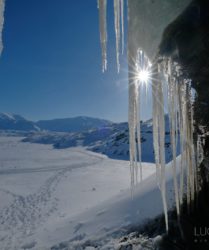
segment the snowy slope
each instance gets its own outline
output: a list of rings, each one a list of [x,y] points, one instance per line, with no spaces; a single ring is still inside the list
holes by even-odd
[[[74,148],[57,150],[48,145],[22,143],[19,137],[0,137],[0,180],[1,184],[0,191],[0,249],[4,250],[23,249],[45,250],[56,244],[59,248],[53,249],[66,249],[59,246],[67,245],[73,248],[77,245],[84,246],[88,240],[92,246],[95,241],[105,245],[108,238],[108,245],[113,243],[118,231],[125,230],[127,226],[140,225],[148,219],[156,216],[162,213],[162,207],[161,196],[156,183],[155,170],[154,164],[143,163],[144,177],[144,182],[137,187],[135,191],[134,200],[131,200],[129,166],[129,162],[109,159],[103,155],[91,152],[79,147]],[[173,206],[173,182],[171,178],[171,167],[170,163],[167,167],[167,182],[169,207]]]
[[[63,249],[78,249],[76,247],[80,247],[79,249],[85,249],[86,246],[92,247],[91,249],[116,249],[114,248],[116,241],[114,241],[115,236],[120,236],[121,231],[125,231],[127,227],[136,225],[138,226],[142,225],[148,221],[163,213],[163,210],[160,191],[156,182],[156,176],[153,174],[136,187],[133,201],[131,198],[130,190],[122,192],[108,201],[105,202],[84,213],[78,215],[68,220],[59,221],[55,220],[48,226],[49,230],[41,231],[39,235],[42,242],[40,246],[42,247],[48,245],[48,242],[53,243],[61,241],[62,243],[55,244],[54,249],[61,249],[61,246],[66,246]],[[174,205],[174,201],[173,184],[171,163],[167,165],[166,182],[168,207],[170,210]],[[178,158],[178,166],[180,163],[180,158]]]
[[[28,142],[40,143],[47,144],[53,144],[55,148],[59,149],[78,146],[82,146],[92,151],[104,154],[113,159],[129,160],[129,142],[128,123],[119,123],[117,124],[112,124],[108,126],[100,128],[82,132],[76,133],[62,133],[45,131],[28,135],[23,141]],[[153,142],[152,125],[152,120],[142,122],[141,127],[142,158],[142,162],[154,162]],[[165,118],[165,124],[166,132],[165,136],[166,158],[166,162],[169,162],[171,159],[171,154],[170,141],[169,128],[168,115]],[[177,154],[179,154],[179,146],[177,149]]]
[[[26,131],[39,131],[40,129],[31,121],[26,120],[26,119],[19,115],[4,113],[0,113],[0,130],[9,130]]]
[[[129,162],[109,159],[103,155],[91,152],[79,147],[59,150],[53,148],[49,145],[45,145],[26,143],[21,142],[22,138],[14,137],[0,137],[0,197],[1,201],[0,206],[0,250],[29,249],[43,250],[41,249],[57,243],[63,240],[54,228],[54,240],[50,241],[47,237],[42,238],[42,231],[44,237],[56,224],[60,226],[65,221],[70,226],[71,219],[79,217],[79,215],[87,212],[118,194],[121,193],[130,186],[129,168]],[[156,170],[153,164],[142,164],[145,172],[144,178],[150,175]],[[78,231],[80,220],[75,225]],[[98,217],[104,212],[98,211]],[[58,237],[56,241],[56,233]]]
[[[45,144],[53,144],[54,148],[61,149],[71,147],[82,146],[91,151],[101,153],[113,159],[129,160],[129,144],[128,123],[114,123],[104,120],[95,118],[81,117],[43,121],[36,123],[27,120],[21,116],[4,113],[0,113],[0,133],[1,135],[5,134],[17,136],[26,136],[23,140],[25,142],[31,142]],[[154,162],[152,124],[152,120],[142,122],[141,126],[142,160],[144,162]],[[166,162],[170,161],[172,157],[171,156],[170,139],[168,117],[167,115],[165,121],[166,132],[165,136],[166,158]],[[179,145],[177,149],[177,154],[179,154]],[[60,132],[62,131],[74,131],[72,132]],[[48,129],[46,130],[40,130],[42,129]],[[48,131],[50,130],[56,130],[54,131]]]

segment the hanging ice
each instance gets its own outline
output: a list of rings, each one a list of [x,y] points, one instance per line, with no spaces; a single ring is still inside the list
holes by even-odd
[[[121,1],[119,0],[114,0],[114,16],[115,28],[116,44],[116,56],[118,72],[119,72],[120,68],[119,56],[120,52],[119,53],[120,45],[120,9],[121,11],[120,5]]]
[[[0,56],[3,49],[2,34],[4,22],[4,14],[5,4],[5,0],[0,0]]]
[[[171,145],[173,161],[172,162],[174,190],[177,214],[180,215],[180,205],[182,204],[185,191],[189,210],[195,198],[195,192],[199,190],[198,175],[198,166],[203,158],[203,152],[199,136],[195,148],[193,136],[194,132],[193,123],[193,109],[191,89],[191,80],[183,78],[180,66],[170,58],[160,58],[157,54],[159,44],[165,27],[174,20],[192,0],[175,0],[171,1],[159,0],[150,2],[146,0],[132,0],[128,2],[128,56],[129,78],[129,138],[130,150],[131,182],[132,188],[137,181],[138,169],[138,163],[140,166],[140,180],[142,180],[141,155],[140,110],[141,103],[140,98],[142,86],[139,76],[142,78],[147,78],[147,72],[143,68],[148,66],[149,59],[153,60],[152,74],[154,77],[152,84],[153,118],[153,141],[155,156],[157,180],[161,191],[165,217],[166,228],[168,231],[168,219],[167,210],[165,173],[166,169],[165,160],[165,132],[164,107],[165,99],[168,99],[168,104],[170,131]],[[116,35],[116,52],[118,71],[119,69],[119,56],[120,40],[122,35],[122,52],[124,47],[123,40],[124,35],[123,18],[123,0],[114,0],[115,31]],[[177,178],[176,149],[178,142],[180,145],[181,155],[180,178]],[[102,25],[101,34],[105,33]],[[106,12],[106,8],[101,9]],[[167,88],[167,96],[165,93]]]
[[[165,131],[164,110],[163,84],[159,74],[161,71],[161,65],[157,65],[156,74],[158,77],[154,80],[152,85],[153,103],[153,141],[156,163],[156,167],[158,184],[161,191],[162,198],[165,217],[166,230],[168,230],[168,219],[167,212],[166,191],[165,169]]]
[[[107,31],[106,16],[107,0],[98,0],[99,15],[100,31],[100,39],[102,51],[102,65],[103,73],[107,68]]]
[[[175,197],[177,212],[178,216],[180,213],[180,207],[179,202],[180,204],[179,197],[179,190],[177,181],[176,164],[176,151],[177,145],[176,136],[178,133],[177,119],[178,117],[178,94],[177,83],[175,78],[173,75],[173,66],[171,62],[171,60],[169,57],[168,64],[168,72],[167,70],[168,78],[168,83],[167,81],[168,87],[168,105],[170,124],[170,135],[171,145],[173,160],[172,165],[173,163],[172,169],[173,167],[173,175],[174,185]]]
[[[124,0],[120,0],[121,10],[121,26],[122,40],[122,55],[124,52]]]
[[[120,67],[120,62],[119,58],[120,52],[120,41],[122,40],[121,44],[122,48],[122,54],[124,50],[124,0],[114,0],[114,24],[115,28],[116,44],[116,54],[117,68],[119,73]],[[98,0],[99,15],[100,31],[100,39],[102,51],[103,70],[104,72],[107,68],[107,23],[106,18],[107,4],[107,0]]]

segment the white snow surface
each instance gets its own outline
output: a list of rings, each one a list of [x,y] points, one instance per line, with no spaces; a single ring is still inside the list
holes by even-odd
[[[44,145],[21,142],[22,137],[8,137],[0,136],[0,201],[0,250],[25,249],[47,249],[51,246],[60,242],[74,237],[79,234],[88,217],[91,221],[87,230],[90,233],[96,230],[98,220],[102,219],[109,209],[107,204],[111,204],[108,200],[121,193],[126,193],[130,185],[129,166],[129,161],[112,160],[103,155],[87,151],[80,147],[60,150],[54,149],[49,145]],[[145,179],[155,171],[154,164],[143,164]],[[113,221],[113,224],[122,226],[121,221]],[[131,201],[130,190],[127,194],[131,206]],[[107,228],[110,223],[107,221]]]
[[[141,224],[147,220],[161,214],[163,210],[160,192],[156,182],[155,165],[150,163],[142,163],[144,181],[136,187],[133,200],[131,196],[130,187],[130,170],[128,161],[112,160],[103,155],[87,151],[81,147],[59,150],[54,149],[48,145],[44,145],[20,142],[22,138],[18,137],[2,137],[0,139],[0,200],[0,249],[4,250],[23,249],[35,249],[39,250],[46,249],[63,242],[73,249],[73,245],[80,244],[88,239],[98,239],[107,235],[114,235],[114,231],[136,224]],[[169,208],[174,204],[171,166],[168,166],[167,187]]]

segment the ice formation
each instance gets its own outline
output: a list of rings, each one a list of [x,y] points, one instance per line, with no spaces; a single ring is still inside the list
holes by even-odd
[[[114,24],[115,28],[116,46],[116,54],[117,68],[119,73],[120,67],[120,61],[119,57],[120,53],[120,45],[121,47],[122,55],[124,51],[124,0],[114,0]],[[98,0],[99,17],[100,33],[100,39],[102,51],[102,57],[103,73],[107,68],[107,22],[106,18],[107,6],[107,0]]]
[[[121,28],[122,42],[122,55],[124,52],[124,0],[120,0],[121,12]]]
[[[0,56],[1,54],[3,49],[2,34],[4,22],[4,14],[5,4],[5,0],[0,0]]]
[[[102,51],[102,65],[103,73],[107,68],[107,29],[106,16],[107,0],[98,0],[99,17],[100,35],[100,39]]]
[[[119,57],[120,53],[120,44],[122,48],[122,54],[124,50],[124,0],[114,0],[114,21],[115,27],[116,45],[116,57],[118,73],[120,70],[120,61]]]
[[[144,80],[139,78],[139,74],[144,73],[149,74],[150,80],[146,80],[146,84],[151,82],[152,90],[153,114],[153,139],[156,167],[156,174],[159,187],[161,191],[165,217],[166,228],[168,231],[168,223],[166,193],[166,185],[165,174],[166,170],[165,159],[165,104],[167,99],[170,131],[172,155],[173,159],[172,163],[173,175],[174,191],[177,214],[179,216],[181,211],[180,207],[183,202],[183,197],[186,195],[188,207],[190,209],[195,197],[195,192],[199,191],[198,174],[198,168],[203,158],[202,142],[199,135],[197,139],[197,143],[194,142],[193,111],[193,100],[190,80],[184,78],[180,65],[168,57],[159,57],[158,52],[158,47],[161,39],[162,33],[166,26],[179,15],[182,11],[192,0],[176,0],[172,1],[158,0],[153,0],[152,4],[145,0],[133,0],[128,2],[128,52],[129,74],[129,132],[130,150],[131,182],[132,188],[137,183],[138,167],[141,166],[141,145],[140,122],[140,98]],[[119,52],[121,33],[123,38],[124,29],[123,24],[123,0],[114,0],[115,29],[116,37],[116,52],[118,69],[119,71]],[[178,142],[180,144],[181,156],[180,179],[177,178],[176,151]],[[105,35],[104,27],[107,25],[101,25],[101,37]],[[142,180],[142,171],[140,167],[140,180]],[[100,13],[100,19],[106,15]],[[99,9],[106,11],[105,7]]]

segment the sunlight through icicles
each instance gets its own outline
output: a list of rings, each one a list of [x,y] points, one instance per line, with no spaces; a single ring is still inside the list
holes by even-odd
[[[203,158],[202,140],[197,134],[197,143],[194,139],[193,102],[191,83],[190,79],[185,79],[180,66],[170,58],[167,57],[163,58],[158,55],[152,65],[137,41],[133,40],[135,29],[129,26],[128,53],[129,79],[129,136],[130,158],[131,182],[132,191],[138,180],[138,168],[140,168],[140,180],[142,180],[141,153],[141,143],[140,110],[143,105],[141,98],[141,94],[144,87],[148,92],[149,84],[152,88],[153,140],[156,168],[157,183],[161,192],[165,217],[166,228],[168,232],[167,198],[166,200],[166,174],[165,151],[165,106],[167,102],[169,120],[171,144],[174,193],[177,213],[178,217],[181,211],[180,207],[183,202],[183,198],[186,196],[189,211],[195,198],[195,194],[200,188],[198,177],[198,168]],[[116,38],[116,55],[118,72],[120,69],[119,56],[121,36],[122,36],[122,53],[124,49],[124,5],[124,0],[114,0],[114,22]],[[106,30],[106,0],[99,0],[100,18],[100,26],[103,60],[103,69],[106,69],[106,43],[107,39]],[[177,145],[180,145],[181,161],[180,170],[180,174],[177,173]],[[128,8],[128,17],[129,23],[134,23]]]
[[[131,181],[132,191],[138,180],[138,167],[140,171],[140,182],[143,178],[142,174],[141,153],[141,122],[140,124],[141,117],[140,113],[141,105],[141,95],[143,91],[146,91],[148,85],[151,81],[151,64],[146,56],[143,51],[139,50],[137,52],[136,58],[133,65],[130,79],[129,90],[129,137],[130,157]],[[144,85],[146,89],[143,89]]]

